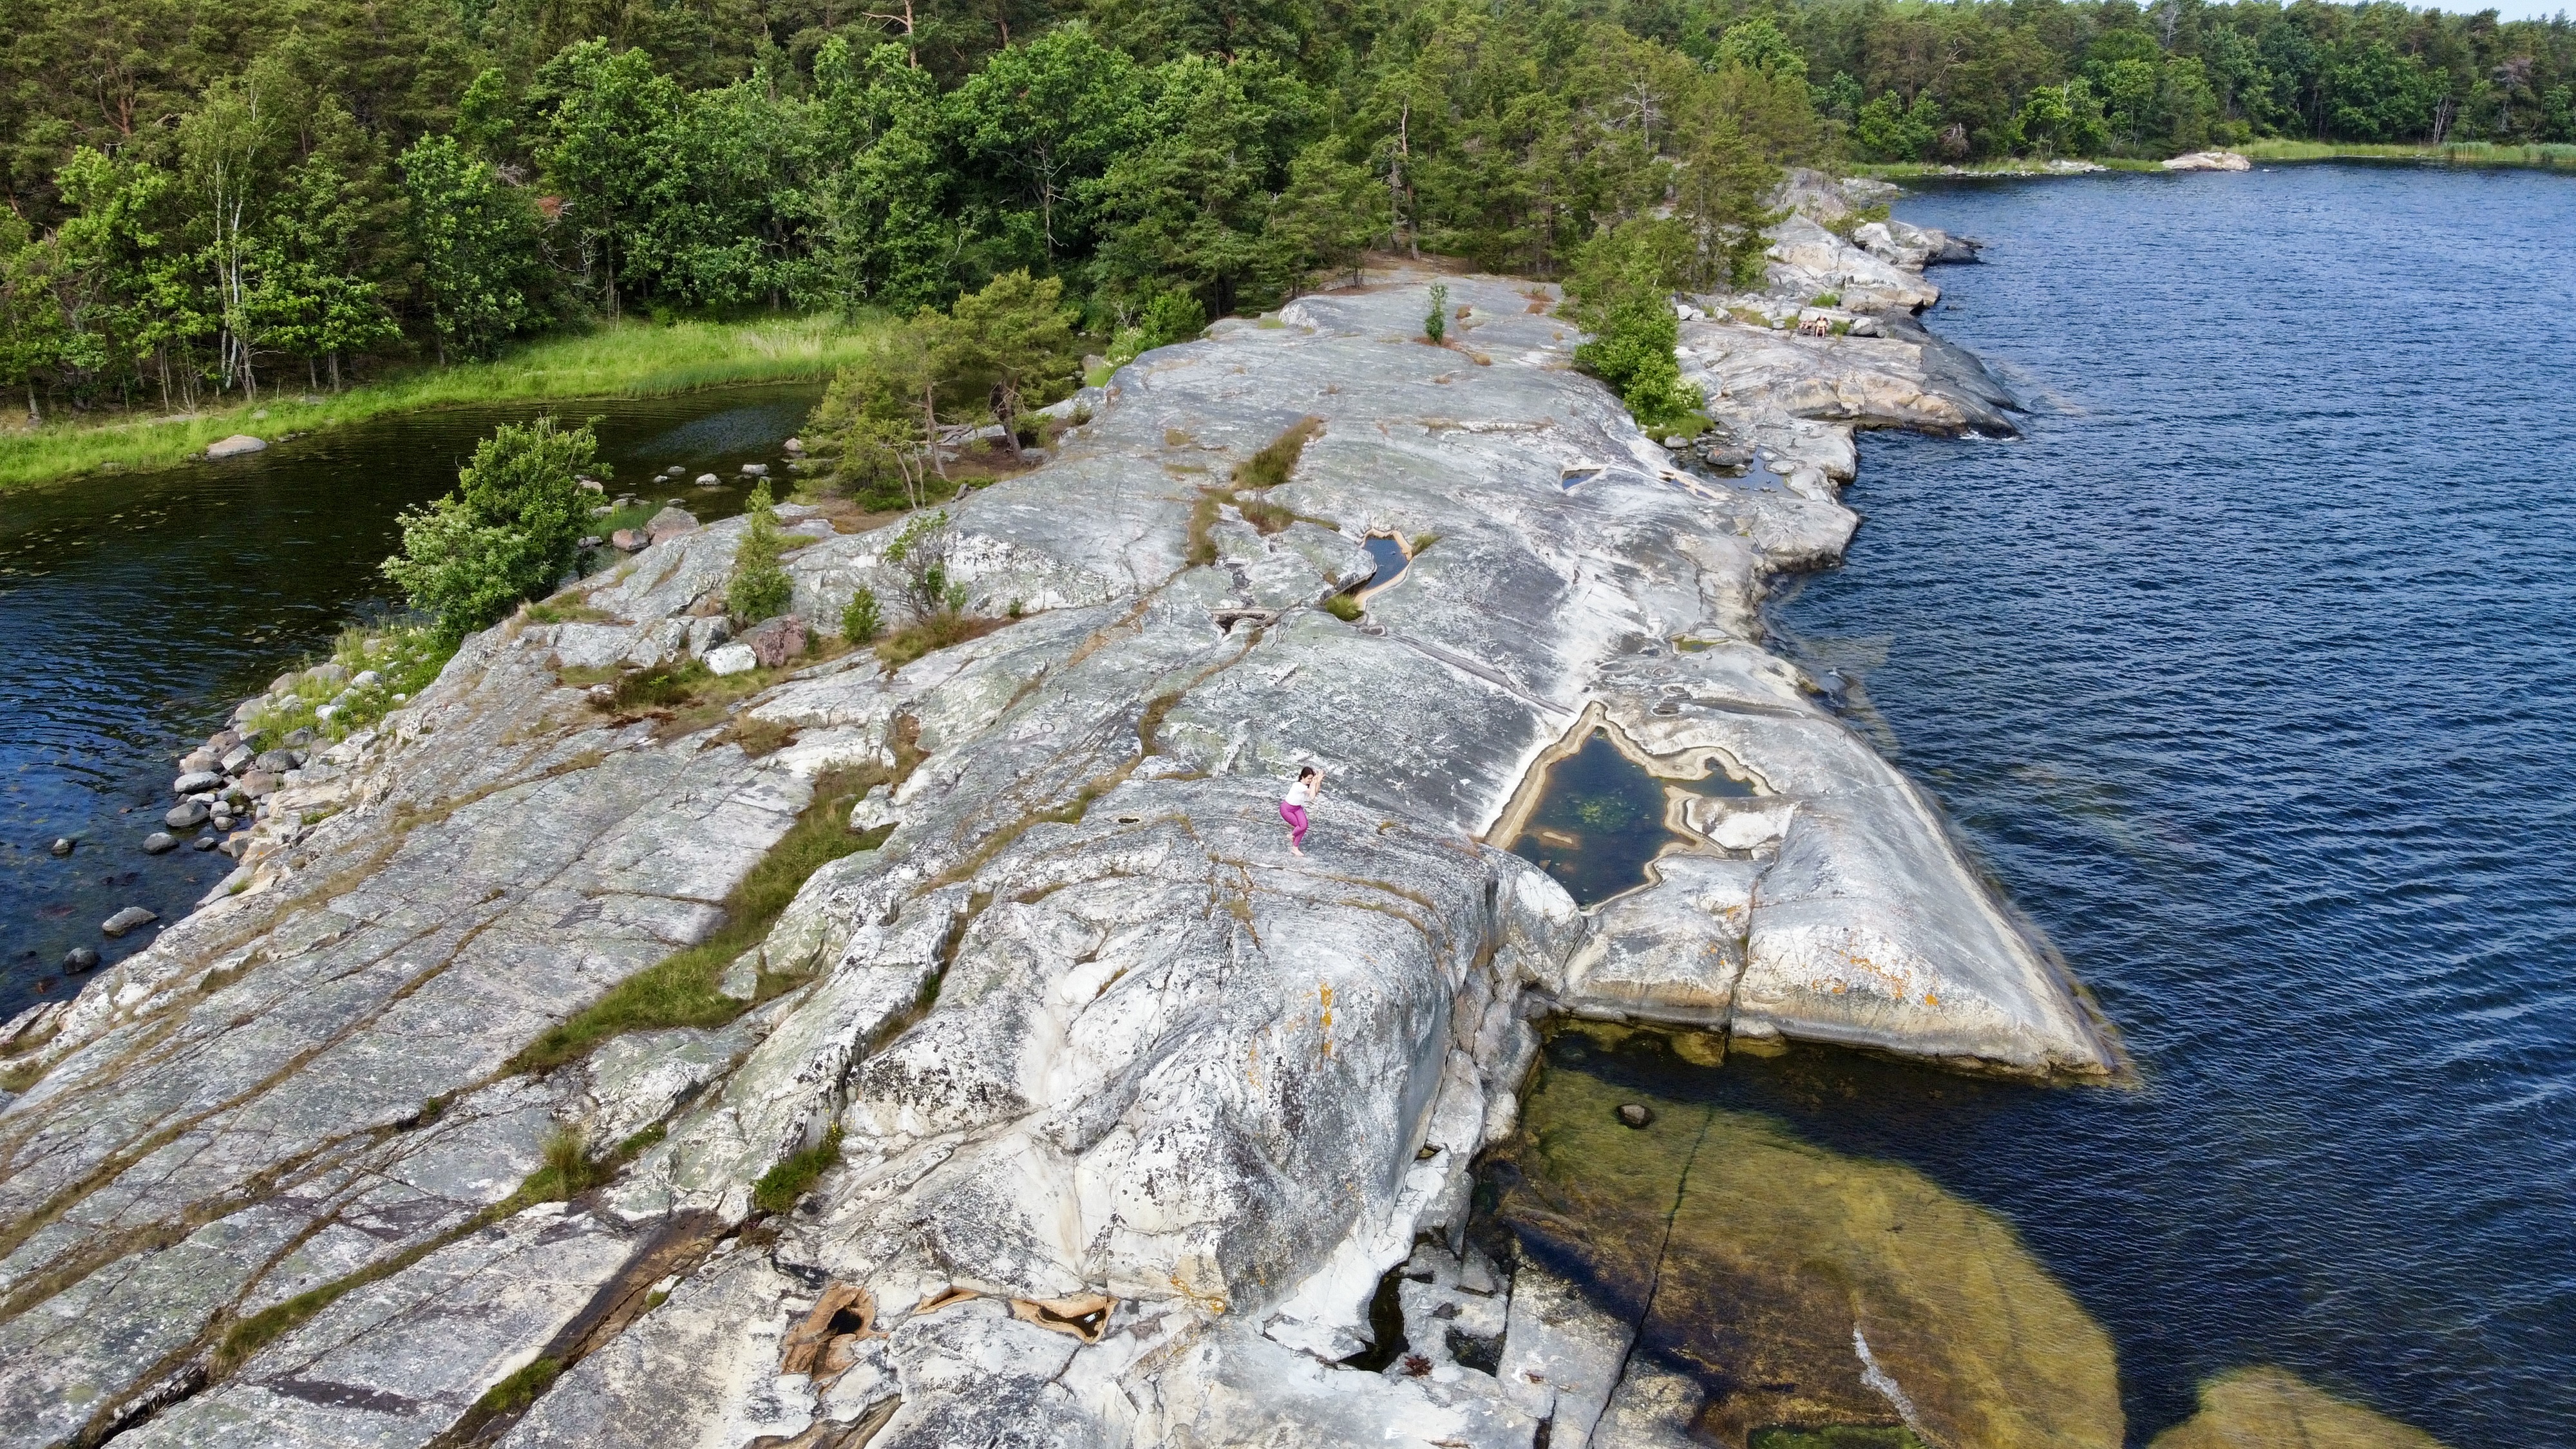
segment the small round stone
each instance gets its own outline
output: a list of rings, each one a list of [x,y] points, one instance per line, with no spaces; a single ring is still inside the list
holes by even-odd
[[[98,951],[85,945],[69,950],[62,963],[62,969],[67,973],[76,973],[97,967],[101,959]]]
[[[61,837],[54,840],[50,848],[51,854],[57,857],[67,857],[74,853],[75,843],[70,837]]]
[[[1642,1129],[1652,1122],[1654,1115],[1650,1109],[1642,1104],[1628,1103],[1620,1106],[1617,1110],[1617,1116],[1623,1124],[1633,1129]]]

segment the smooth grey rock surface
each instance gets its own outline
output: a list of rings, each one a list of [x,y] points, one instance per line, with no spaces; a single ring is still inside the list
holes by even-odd
[[[253,435],[239,434],[226,437],[209,445],[205,451],[205,457],[210,460],[219,460],[264,451],[269,444],[263,439]]]
[[[38,1079],[0,1107],[0,1449],[126,1424],[148,1443],[423,1444],[454,1429],[484,1390],[542,1354],[577,1360],[506,1436],[514,1444],[1021,1443],[1184,1445],[1255,1442],[1574,1443],[1622,1402],[1610,1328],[1577,1324],[1531,1273],[1416,1252],[1464,1229],[1471,1159],[1510,1128],[1546,1008],[1838,1040],[2037,1075],[2111,1070],[2105,1038],[1949,841],[1935,807],[1761,649],[1756,610],[1767,574],[1831,561],[1850,537],[1854,422],[1933,427],[1967,408],[1927,371],[1920,403],[1809,417],[1799,351],[1740,374],[1727,425],[1775,465],[1739,481],[1683,469],[1569,360],[1577,338],[1508,278],[1449,277],[1460,349],[1416,342],[1428,274],[1297,300],[1268,328],[1233,321],[1120,369],[1053,461],[955,503],[951,577],[1008,626],[887,673],[863,653],[799,664],[733,708],[797,733],[755,760],[714,720],[612,715],[558,671],[677,658],[721,597],[743,522],[675,532],[576,587],[601,623],[507,623],[473,637],[411,704],[289,774],[208,902],[81,992],[10,1025]],[[821,868],[725,978],[790,985],[728,1026],[639,1032],[539,1076],[511,1058],[609,988],[716,931],[726,897],[794,823],[824,770],[902,762],[907,774],[859,809],[890,836]],[[1536,763],[1597,725],[1675,780],[1723,753],[1758,796],[1672,806],[1677,845],[1645,883],[1588,913],[1507,845]],[[1184,557],[1197,490],[1310,414],[1324,423],[1272,500],[1317,523],[1266,536],[1227,514],[1208,566]],[[896,598],[886,530],[822,538],[786,556],[800,615],[832,620],[860,585]],[[595,1193],[474,1227],[537,1169],[556,1134],[635,1154]],[[1348,1369],[1383,1274],[1402,1267],[1407,1322],[1451,1308],[1416,1372]],[[391,1268],[228,1372],[212,1372],[225,1326],[299,1293]],[[1353,626],[1319,605],[1369,573],[1367,534],[1431,539]],[[756,1217],[753,1187],[788,1155],[830,1141],[841,1156],[781,1215]],[[1329,770],[1304,858],[1290,855],[1275,803],[1300,762]],[[1510,1384],[1512,1362],[1556,1364],[1544,1401]]]

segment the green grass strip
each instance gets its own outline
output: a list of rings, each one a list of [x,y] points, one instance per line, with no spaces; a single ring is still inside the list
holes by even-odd
[[[52,421],[32,431],[0,432],[0,490],[111,468],[142,469],[176,465],[220,438],[244,432],[266,438],[314,432],[393,414],[445,407],[598,398],[663,396],[723,385],[824,377],[865,353],[885,326],[874,319],[848,324],[832,316],[730,323],[625,321],[527,343],[490,362],[414,367],[376,382],[307,403],[289,389],[262,400],[180,417],[126,415],[109,421]]]
[[[870,765],[827,771],[815,781],[813,799],[791,827],[725,899],[725,923],[710,939],[681,951],[619,983],[590,1006],[540,1035],[512,1059],[511,1070],[538,1073],[583,1057],[602,1040],[630,1032],[681,1027],[714,1027],[730,1022],[755,1003],[721,993],[717,987],[727,967],[742,954],[758,946],[808,877],[825,864],[882,842],[884,832],[853,833],[847,826],[848,813],[859,797],[890,775],[884,766]]]

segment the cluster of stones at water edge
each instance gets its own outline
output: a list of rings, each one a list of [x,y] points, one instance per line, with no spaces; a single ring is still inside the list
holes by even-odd
[[[1564,1011],[1843,1042],[2029,1075],[2110,1073],[2113,1048],[1949,841],[1933,803],[1816,703],[1795,666],[1764,651],[1754,611],[1768,576],[1836,559],[1856,524],[1830,486],[1851,476],[1854,425],[1949,427],[1975,409],[1924,345],[1879,338],[1866,368],[1912,389],[1815,387],[1856,367],[1849,337],[1788,341],[1739,321],[1693,326],[1718,409],[1791,479],[1756,487],[1661,447],[1573,359],[1549,286],[1452,275],[1446,345],[1421,338],[1430,274],[1395,273],[1147,354],[1078,400],[1057,458],[956,501],[946,571],[990,631],[890,670],[865,650],[790,657],[727,682],[722,708],[622,707],[592,680],[714,651],[740,520],[680,531],[580,582],[553,624],[524,615],[468,639],[433,685],[278,791],[239,883],[0,1042],[17,1094],[0,1102],[0,1447],[72,1443],[936,1445],[1578,1441],[1613,1372],[1550,1340],[1549,1286],[1461,1256],[1474,1155],[1510,1132],[1543,1018]],[[1588,913],[1495,833],[1549,756],[1598,725],[1670,776],[1722,754],[1755,796],[1675,800],[1678,846],[1647,884]],[[851,811],[871,845],[816,868],[771,928],[714,976],[731,1021],[640,1029],[529,1064],[529,1048],[619,983],[715,936],[730,895],[848,771],[878,780]],[[1426,1241],[1446,1245],[1416,1268],[1499,1346],[1364,1372],[1371,1296]],[[786,555],[799,620],[834,621],[862,585],[907,624],[891,529],[815,536]],[[1304,858],[1291,855],[1274,805],[1301,763],[1328,771]],[[1255,501],[1230,470],[1292,431],[1310,438],[1291,477]],[[571,1145],[608,1180],[568,1201],[516,1206]],[[1931,290],[1905,268],[1848,248],[1830,271],[1905,278],[1883,321]],[[1412,557],[1398,581],[1346,602],[1376,571],[1368,537],[1400,539]],[[1508,1381],[1563,1357],[1580,1392]],[[1781,270],[1822,246],[1784,223]],[[1761,348],[1720,367],[1708,336]]]

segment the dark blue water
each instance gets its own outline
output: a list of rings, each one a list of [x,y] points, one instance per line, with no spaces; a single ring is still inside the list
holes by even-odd
[[[2120,176],[1956,187],[1900,201],[1898,215],[1989,240],[1985,265],[1936,271],[1951,301],[1927,319],[2044,403],[2019,443],[1871,437],[1851,500],[1868,518],[1842,571],[1815,579],[1775,612],[1792,646],[1864,679],[1855,705],[1905,767],[1937,790],[2013,897],[2049,931],[2134,1052],[2144,1083],[2134,1092],[1989,1086],[1820,1050],[1728,1066],[1729,1092],[1831,1144],[1903,1158],[2009,1215],[2117,1340],[2135,1442],[2188,1415],[2196,1382],[2234,1364],[2274,1362],[2468,1449],[2576,1443],[2576,181],[2523,173],[2306,166],[2231,176]]]
[[[0,687],[0,1020],[81,986],[59,968],[72,946],[91,945],[110,963],[150,944],[151,928],[111,941],[97,927],[120,906],[137,903],[174,920],[233,867],[226,857],[184,849],[154,858],[140,848],[169,805],[173,762],[283,669],[324,653],[345,624],[393,605],[376,564],[399,543],[398,513],[453,488],[458,465],[496,424],[534,416],[535,407],[455,409],[381,420],[283,443],[253,457],[0,494],[0,634],[11,654]],[[778,459],[778,444],[798,427],[819,389],[797,384],[724,389],[674,398],[561,404],[554,410],[575,421],[595,413],[615,492],[681,498],[704,519],[740,510],[733,463]],[[669,463],[723,471],[725,489],[653,484],[652,473]],[[47,846],[60,835],[80,842],[71,858],[53,858]]]

